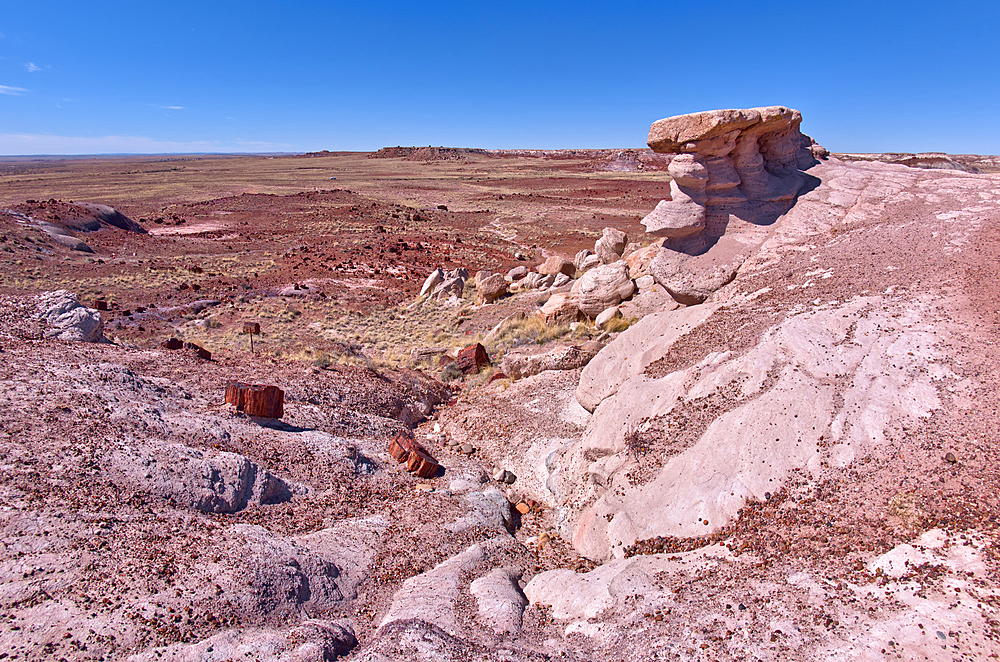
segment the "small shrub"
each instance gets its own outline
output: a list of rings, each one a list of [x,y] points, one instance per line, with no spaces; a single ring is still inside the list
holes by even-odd
[[[450,363],[442,370],[440,379],[444,382],[450,382],[461,377],[463,372],[453,363]]]

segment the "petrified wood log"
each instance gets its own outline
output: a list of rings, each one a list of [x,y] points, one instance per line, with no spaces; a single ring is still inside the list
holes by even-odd
[[[274,386],[262,385],[254,385],[231,381],[226,386],[225,403],[234,405],[238,411],[244,411],[247,415],[265,418],[281,418],[283,414],[283,400],[284,394],[282,390]]]
[[[246,392],[249,387],[249,384],[233,381],[229,381],[226,386],[225,395],[225,400],[226,404],[230,404],[236,407],[237,411],[244,411],[246,402],[245,397]]]
[[[430,478],[437,474],[439,466],[435,459],[425,452],[419,450],[415,450],[410,452],[407,462],[407,470],[422,478]]]
[[[491,364],[487,351],[482,344],[476,343],[465,348],[459,352],[455,362],[457,367],[464,373],[468,374],[478,372],[483,366]]]
[[[408,471],[414,473],[419,477],[426,478],[435,476],[439,466],[437,462],[425,448],[406,433],[399,433],[390,443],[388,449],[389,454],[400,463],[406,462]]]
[[[410,450],[407,442],[411,440],[402,435],[398,435],[390,443],[388,449],[389,454],[398,462],[403,462],[407,460]]]

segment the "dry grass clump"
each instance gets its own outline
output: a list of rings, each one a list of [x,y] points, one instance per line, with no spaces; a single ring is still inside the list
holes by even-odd
[[[610,333],[614,333],[623,331],[627,329],[638,321],[638,317],[623,318],[625,317],[616,317],[605,323],[603,330]]]
[[[399,366],[411,364],[411,352],[414,348],[438,346],[462,346],[478,341],[478,337],[466,336],[457,329],[460,325],[472,317],[471,303],[455,308],[445,307],[426,297],[408,305],[372,311],[366,314],[355,312],[327,316],[320,324],[322,328],[319,333],[322,338],[333,341],[345,339],[354,341],[372,350],[383,364]]]
[[[590,337],[594,330],[592,326],[581,323],[574,327],[568,324],[549,325],[542,318],[535,315],[529,315],[509,318],[488,334],[484,341],[490,355],[500,359],[507,350],[516,347],[531,344],[543,345],[550,342],[568,337],[575,339],[581,339]]]

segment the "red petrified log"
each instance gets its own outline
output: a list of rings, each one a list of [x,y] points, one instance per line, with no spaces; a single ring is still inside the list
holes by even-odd
[[[265,418],[281,418],[283,414],[283,400],[284,394],[282,390],[274,386],[254,385],[230,381],[226,387],[225,403],[234,405],[238,411],[244,411],[247,415]]]
[[[437,462],[423,446],[406,433],[400,433],[390,442],[388,450],[391,456],[399,462],[406,462],[408,471],[415,473],[418,477],[427,478],[432,477],[437,474],[439,466]]]
[[[428,454],[419,450],[415,450],[410,452],[407,462],[407,470],[422,478],[430,478],[437,474],[439,466],[437,462]]]
[[[229,381],[226,386],[225,397],[225,403],[235,406],[238,411],[244,411],[246,402],[245,397],[246,392],[250,385],[249,384],[232,381]]]
[[[211,360],[211,352],[196,344],[191,342],[185,342],[183,345],[184,348],[195,351],[196,355],[200,358],[204,360]],[[176,339],[171,339],[170,342]]]
[[[482,344],[477,343],[469,346],[460,351],[455,362],[457,367],[464,373],[468,374],[478,372],[483,366],[491,364],[487,351]]]
[[[109,309],[107,300],[99,299],[95,301],[96,309],[100,311],[106,311]]]
[[[408,437],[399,435],[390,442],[388,449],[389,454],[398,462],[403,462],[407,460],[410,450],[407,446]]]
[[[251,416],[277,419],[283,417],[283,391],[274,386],[251,385],[247,393],[246,413]]]
[[[181,349],[183,346],[182,340],[172,337],[163,343],[163,345],[166,349],[173,350]]]

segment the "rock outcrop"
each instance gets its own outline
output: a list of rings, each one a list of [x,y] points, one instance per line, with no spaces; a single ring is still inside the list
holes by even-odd
[[[44,332],[45,337],[71,341],[98,342],[103,339],[103,322],[100,312],[82,305],[75,294],[65,290],[59,290],[40,294],[38,317],[46,322],[48,327]]]
[[[294,488],[242,455],[228,452],[207,452],[177,444],[135,449],[124,449],[115,455],[113,465],[125,482],[142,485],[152,493],[202,512],[213,513],[235,513],[251,505],[280,503],[290,499]]]
[[[512,350],[505,355],[502,364],[502,371],[511,379],[515,380],[540,373],[547,370],[572,370],[586,365],[600,350],[602,346],[594,341],[590,341],[581,345],[563,346],[557,347],[546,352],[534,352]]]
[[[441,302],[445,302],[452,298],[460,299],[463,294],[465,283],[469,276],[468,269],[462,268],[446,271],[441,268],[437,268],[428,275],[421,289],[419,296],[430,296]]]
[[[682,239],[700,233],[706,226],[706,207],[789,201],[801,190],[804,180],[800,171],[816,163],[809,147],[813,142],[799,131],[802,116],[798,111],[779,106],[740,110],[715,110],[671,117],[657,121],[649,129],[648,144],[655,152],[679,154],[670,162],[670,199],[662,201],[643,221],[648,233],[673,239]]]

